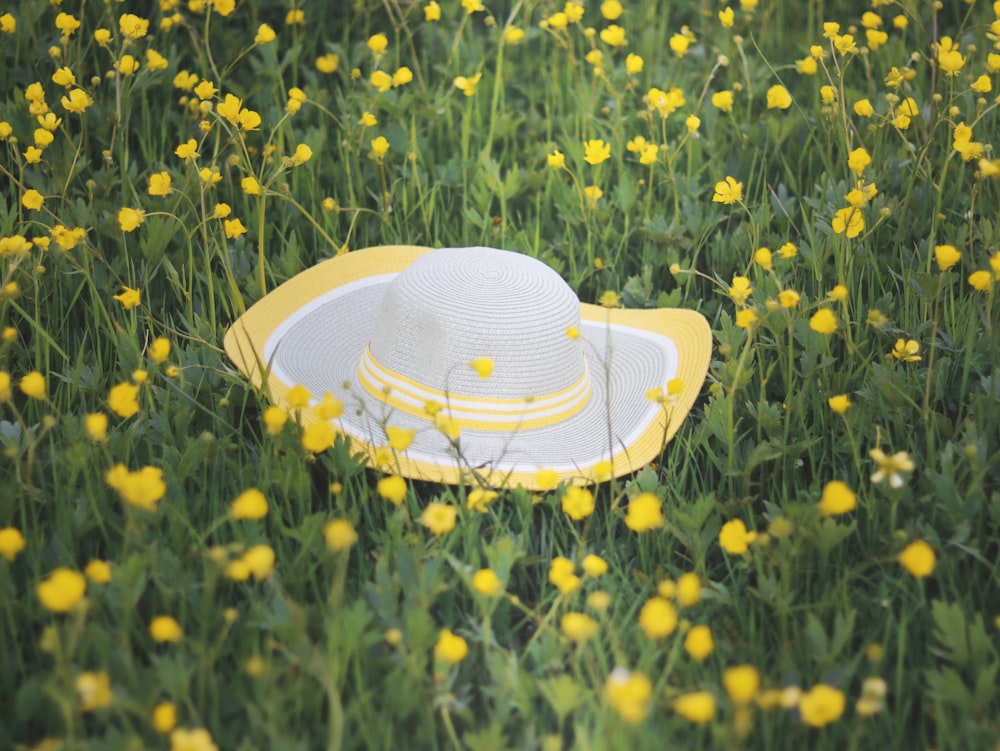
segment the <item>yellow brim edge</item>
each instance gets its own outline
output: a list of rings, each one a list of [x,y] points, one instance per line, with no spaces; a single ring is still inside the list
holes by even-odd
[[[320,263],[288,280],[257,302],[231,325],[224,338],[224,347],[228,356],[257,389],[265,391],[273,404],[288,409],[287,393],[295,384],[286,384],[269,371],[267,363],[262,361],[263,345],[282,322],[304,304],[336,287],[376,275],[400,272],[433,248],[407,245],[387,245],[358,250]],[[678,377],[683,387],[674,402],[629,446],[619,450],[612,457],[612,474],[617,477],[639,470],[659,455],[664,444],[672,439],[697,399],[708,370],[712,344],[711,330],[706,319],[695,311],[683,309],[612,309],[581,303],[581,319],[589,322],[607,323],[658,334],[668,333],[678,349]],[[409,459],[404,452],[396,457],[393,470],[408,478],[454,485],[483,484],[495,487],[521,487],[538,491],[535,472],[484,472],[447,464]],[[584,485],[595,481],[588,466],[576,470],[557,473],[560,481]],[[351,436],[352,444],[364,451],[369,465],[377,447]],[[304,425],[320,419],[308,410],[300,410],[300,419]]]

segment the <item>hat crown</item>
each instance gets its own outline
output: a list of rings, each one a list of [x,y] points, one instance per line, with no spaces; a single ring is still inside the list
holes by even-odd
[[[484,247],[438,249],[419,258],[393,280],[386,291],[369,344],[370,352],[379,365],[429,390],[487,399],[524,399],[562,391],[585,379],[586,370],[581,341],[567,336],[567,329],[580,323],[580,301],[559,274],[542,262],[518,253]],[[469,362],[485,356],[493,360],[494,372],[487,380],[479,377]]]

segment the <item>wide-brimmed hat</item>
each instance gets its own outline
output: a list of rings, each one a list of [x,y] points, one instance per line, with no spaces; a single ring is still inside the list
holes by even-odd
[[[290,410],[303,425],[322,419],[309,406],[292,409],[288,393],[298,385],[308,390],[314,406],[330,396],[343,403],[342,415],[330,421],[372,465],[407,477],[447,483],[548,488],[554,480],[585,484],[637,471],[656,457],[690,410],[706,377],[711,347],[711,331],[703,315],[684,309],[613,309],[581,303],[559,274],[542,262],[520,253],[481,247],[432,249],[412,246],[381,246],[343,254],[302,272],[262,298],[234,323],[225,336],[225,350],[240,370],[277,405]]]

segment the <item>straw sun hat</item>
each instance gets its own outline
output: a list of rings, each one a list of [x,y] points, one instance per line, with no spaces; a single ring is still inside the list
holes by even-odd
[[[518,253],[482,247],[433,249],[413,246],[380,246],[337,256],[302,272],[262,298],[234,323],[225,337],[225,350],[241,371],[276,404],[289,409],[289,390],[302,385],[317,404],[328,392],[345,406],[331,426],[348,437],[371,465],[408,477],[454,484],[482,484],[540,489],[557,480],[580,484],[635,472],[657,456],[693,405],[706,375],[712,343],[708,322],[695,311],[677,309],[625,310],[582,304],[558,274],[542,262]],[[404,451],[387,451],[389,427],[412,432],[413,440]],[[304,425],[320,419],[310,408],[293,410]]]

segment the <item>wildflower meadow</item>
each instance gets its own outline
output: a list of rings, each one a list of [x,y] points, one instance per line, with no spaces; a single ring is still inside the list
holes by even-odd
[[[158,0],[0,2],[0,512],[0,749],[471,749],[1000,749],[1000,43],[1000,3],[983,0],[568,0]],[[536,489],[414,482],[392,469],[412,436],[389,428],[373,469],[337,431],[304,429],[307,410],[335,429],[344,404],[306,391],[292,410],[275,405],[226,358],[221,341],[234,320],[279,284],[320,261],[376,245],[491,246],[531,255],[555,269],[583,301],[612,307],[697,309],[709,320],[714,338],[710,370],[695,407],[653,464],[616,480],[598,463],[581,484],[555,483],[541,466]],[[645,394],[669,411],[676,383]]]

